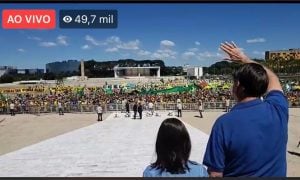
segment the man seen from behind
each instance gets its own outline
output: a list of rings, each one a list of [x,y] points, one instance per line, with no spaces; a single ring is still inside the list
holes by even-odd
[[[282,177],[286,176],[287,167],[286,156],[286,152],[288,136],[288,102],[284,94],[278,78],[271,70],[250,59],[233,43],[227,43],[221,44],[221,49],[229,56],[228,60],[244,64],[233,74],[234,83],[232,91],[237,103],[230,111],[217,119],[212,129],[203,162],[208,168],[209,173],[211,177],[235,176],[274,177]],[[259,99],[266,94],[264,100]]]

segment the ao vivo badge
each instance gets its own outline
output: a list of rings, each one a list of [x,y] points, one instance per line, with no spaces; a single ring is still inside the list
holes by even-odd
[[[5,29],[54,29],[56,25],[56,13],[54,9],[42,9],[44,10],[36,9],[6,9],[2,11],[2,27]]]

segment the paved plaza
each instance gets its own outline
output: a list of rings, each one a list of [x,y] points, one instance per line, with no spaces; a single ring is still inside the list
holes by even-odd
[[[141,177],[145,167],[155,160],[155,142],[158,129],[162,121],[169,116],[165,113],[161,113],[160,116],[144,117],[142,120],[138,119],[126,118],[123,114],[119,114],[119,117],[115,117],[115,114],[111,114],[105,121],[94,124],[41,142],[0,156],[0,176],[5,177],[15,176],[19,177],[46,176],[56,176],[60,177],[77,176],[92,177],[96,176],[107,177]],[[202,163],[203,156],[208,139],[208,135],[193,127],[186,123],[192,142],[192,150],[190,159]]]

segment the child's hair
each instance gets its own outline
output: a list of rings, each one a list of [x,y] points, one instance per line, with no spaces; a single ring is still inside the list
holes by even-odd
[[[179,120],[175,118],[169,118],[164,120],[161,125],[158,132],[156,143],[156,148],[157,160],[151,165],[153,169],[154,168],[160,169],[162,173],[165,170],[173,174],[178,174],[185,173],[185,170],[189,170],[189,167],[187,165],[191,150],[191,142],[190,137],[186,128],[184,124]]]

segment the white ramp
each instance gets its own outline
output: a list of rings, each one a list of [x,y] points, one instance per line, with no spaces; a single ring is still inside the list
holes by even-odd
[[[21,177],[35,177],[56,176],[60,177],[75,176],[94,177],[92,176],[111,177],[141,177],[145,167],[155,160],[155,142],[158,129],[161,123],[168,115],[162,113],[160,117],[145,117],[141,120],[122,117],[114,118],[114,115],[110,115],[105,121],[64,134],[44,141],[4,155],[0,156],[0,177],[7,177],[14,176]],[[202,161],[208,139],[208,135],[187,124],[186,125],[192,140],[192,150],[190,159],[202,163]]]

